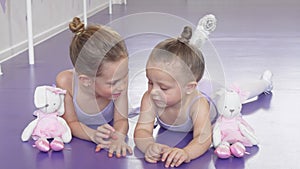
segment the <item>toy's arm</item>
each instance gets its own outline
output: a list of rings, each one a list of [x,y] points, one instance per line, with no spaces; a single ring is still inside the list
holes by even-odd
[[[258,143],[258,139],[254,133],[255,132],[253,132],[246,127],[246,126],[241,123],[239,123],[239,128],[242,134],[243,135],[247,138],[248,138],[250,142],[254,145],[257,145]]]
[[[216,122],[213,129],[213,146],[216,147],[220,145],[221,141],[221,134],[220,127],[218,122]]]
[[[64,119],[60,117],[58,117],[58,120],[61,121],[59,122],[63,124],[63,127],[64,125],[67,131],[62,135],[62,139],[64,143],[69,143],[71,141],[72,137],[71,131],[69,127]]]
[[[32,134],[35,127],[36,127],[38,120],[39,119],[36,119],[34,120],[27,125],[27,126],[23,131],[21,136],[21,140],[24,141],[28,141]]]

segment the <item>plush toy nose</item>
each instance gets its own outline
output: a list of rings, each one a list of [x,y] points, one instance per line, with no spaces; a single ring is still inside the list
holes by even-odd
[[[232,113],[233,111],[234,113],[234,109],[233,109],[228,110]]]

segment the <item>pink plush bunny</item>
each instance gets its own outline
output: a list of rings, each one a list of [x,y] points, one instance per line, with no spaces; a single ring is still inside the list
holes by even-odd
[[[217,101],[217,105],[219,116],[214,126],[213,131],[213,144],[215,148],[215,154],[220,158],[228,158],[232,155],[236,157],[243,157],[246,151],[245,146],[252,146],[258,144],[258,140],[254,133],[254,131],[246,121],[242,117],[240,112],[242,107],[240,95],[235,91],[230,91],[223,89],[219,94],[219,100]]]
[[[66,91],[55,87],[49,86],[40,86],[36,88],[34,95],[34,100],[35,106],[39,109],[34,112],[34,115],[38,117],[28,124],[26,128],[24,129],[21,137],[22,141],[28,141],[31,137],[35,140],[35,145],[40,151],[47,152],[51,149],[55,151],[61,151],[64,147],[64,143],[69,143],[72,138],[71,131],[69,127],[63,118],[59,117],[64,114],[64,96]],[[53,139],[50,144],[48,139]]]

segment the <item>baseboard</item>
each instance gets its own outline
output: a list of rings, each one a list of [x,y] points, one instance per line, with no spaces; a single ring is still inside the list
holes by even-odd
[[[112,0],[112,4],[122,4],[126,2],[123,0]]]
[[[34,35],[33,39],[34,43],[34,47],[35,46],[58,34],[67,29],[70,21],[73,18],[68,18],[70,19],[66,21],[45,31],[38,34]],[[8,48],[4,50],[0,51],[0,64],[14,57],[27,50],[28,50],[28,42],[29,41],[25,40]],[[108,2],[102,5],[95,8],[89,11],[88,11],[87,15],[88,17],[92,16],[97,13],[108,7]],[[82,14],[77,17],[83,17],[83,14]]]

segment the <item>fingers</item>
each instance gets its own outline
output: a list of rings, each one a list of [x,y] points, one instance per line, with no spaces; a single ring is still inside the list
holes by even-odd
[[[95,134],[96,137],[104,139],[107,139],[111,136],[109,134],[105,134],[97,131]]]
[[[97,145],[95,149],[95,152],[100,152],[101,148],[102,149],[101,145]]]
[[[170,149],[170,147],[166,145],[162,144],[160,144],[159,149],[160,154],[162,154],[169,151]]]
[[[176,163],[176,160],[173,160],[173,163],[171,164],[172,167],[176,166],[175,167],[177,167],[180,165],[185,161],[185,157],[183,156],[176,158],[178,159]],[[173,165],[172,165],[173,164]]]
[[[183,163],[187,158],[188,160],[188,156],[183,150],[179,149],[174,149],[176,150],[170,150],[164,153],[162,157],[162,161],[165,161],[165,167],[167,168],[171,166],[172,167],[177,167]]]
[[[132,154],[133,152],[130,146],[128,146],[125,142],[124,144],[116,145],[112,145],[109,147],[108,156],[108,157],[112,158],[110,157],[113,157],[115,153],[115,155],[117,158],[124,157],[127,155],[127,150],[129,154]]]
[[[129,154],[133,154],[133,152],[130,146],[126,145],[127,146],[123,146],[122,149],[122,155],[124,158],[127,154],[127,150]]]
[[[113,157],[114,152],[116,152],[116,146],[115,145],[111,145],[109,149],[108,156],[108,157],[112,158],[110,157]],[[117,152],[116,155],[118,158]]]
[[[163,152],[161,160],[163,162],[165,162],[169,155],[172,151],[170,148],[169,150],[168,150],[164,152]]]
[[[158,163],[156,162],[160,160],[154,157],[149,156],[145,156],[145,161],[146,161],[150,163]]]
[[[115,130],[112,126],[108,124],[103,124],[105,125],[102,125],[97,128],[98,133],[102,133],[104,135],[108,135],[104,138],[107,138],[111,136],[115,131]]]
[[[115,129],[110,125],[106,123],[107,124],[102,125],[104,128],[113,132],[115,132]]]
[[[161,159],[161,155],[163,152],[164,148],[167,148],[168,146],[160,144],[159,144],[153,143],[155,144],[150,145],[147,150],[145,154],[145,159],[146,161],[151,163],[155,163]]]
[[[121,149],[122,155],[124,158],[127,154],[127,146],[123,146]]]
[[[108,157],[113,157],[115,153],[115,155],[117,158],[124,157],[127,155],[127,150],[131,155],[133,152],[130,146],[127,145],[124,141],[122,135],[118,135],[113,127],[108,124],[105,124],[98,127],[94,137],[96,141],[98,144],[95,149],[96,152],[98,152],[105,148],[109,149],[108,150]]]
[[[99,126],[96,131],[92,140],[97,144],[103,144],[108,145],[106,144],[111,144],[111,141],[109,141],[109,138],[113,138],[114,140],[118,138],[118,136],[113,133],[115,133],[115,129],[111,126],[109,124],[105,124],[100,126]]]
[[[155,152],[150,150],[150,152],[149,150],[146,154],[145,152],[145,160],[150,163],[157,163],[157,161],[160,161],[161,157],[161,155],[157,153],[155,153]]]
[[[170,167],[168,166],[174,167],[173,158],[175,157],[169,157],[166,162],[165,165],[166,168]]]
[[[99,152],[103,149],[105,149],[109,148],[109,145],[98,144],[95,149],[95,152]]]
[[[173,157],[174,159],[175,153],[173,152],[169,152],[166,158],[165,159],[165,167],[167,167],[168,168],[171,164],[173,161]]]
[[[98,137],[97,134],[95,138],[94,140],[95,140],[97,144],[108,145],[112,144],[111,143],[111,141],[107,139],[103,139],[102,137]]]

